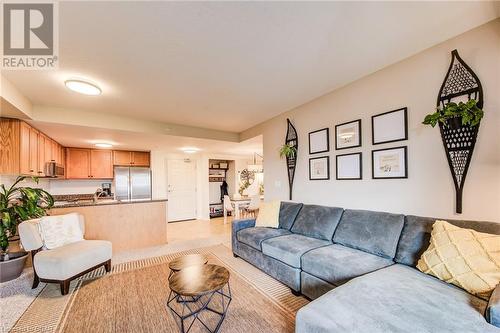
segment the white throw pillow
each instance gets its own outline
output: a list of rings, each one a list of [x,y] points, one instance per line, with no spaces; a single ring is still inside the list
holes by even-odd
[[[260,204],[259,209],[258,215],[256,221],[256,227],[267,227],[278,228],[279,224],[279,214],[281,201],[272,201],[270,202],[265,202]]]
[[[83,233],[81,227],[80,229],[79,217],[77,213],[72,213],[64,215],[45,216],[40,219],[39,226],[40,232],[45,248],[52,249],[68,244],[83,240]]]

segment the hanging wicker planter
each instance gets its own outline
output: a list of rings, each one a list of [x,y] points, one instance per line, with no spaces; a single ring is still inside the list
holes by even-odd
[[[474,126],[466,125],[462,125],[461,118],[456,117],[447,120],[445,123],[439,123],[441,135],[449,166],[452,174],[456,192],[456,213],[462,213],[462,199],[464,186],[467,173],[470,164],[478,133],[480,123]],[[479,79],[469,66],[460,58],[457,50],[453,50],[451,63],[438,95],[437,102],[437,106],[443,108],[454,99],[466,97],[468,100],[473,99],[477,101],[477,106],[482,109],[483,103],[483,90]]]
[[[292,124],[288,118],[287,121],[287,131],[285,140],[285,144],[295,148],[295,154],[292,156],[287,156],[286,159],[287,170],[289,185],[289,200],[292,200],[293,188],[293,182],[295,173],[297,157],[298,143],[298,139],[297,132],[295,128]]]

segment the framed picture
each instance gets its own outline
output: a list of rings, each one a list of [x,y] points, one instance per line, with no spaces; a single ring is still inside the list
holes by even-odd
[[[372,151],[372,178],[375,179],[408,178],[407,165],[407,146],[398,147],[385,149],[375,150]]]
[[[394,142],[408,139],[408,131],[407,108],[405,107],[400,109],[395,110],[372,116],[372,145]]]
[[[337,155],[336,158],[336,180],[362,180],[362,153],[360,152],[358,153],[347,154]]]
[[[309,133],[309,154],[315,154],[319,153],[328,152],[329,150],[329,128],[326,128],[315,131]]]
[[[329,155],[324,157],[310,158],[309,161],[309,179],[312,180],[328,180],[329,178]]]
[[[362,146],[361,135],[361,119],[341,124],[335,126],[336,150],[358,147]]]

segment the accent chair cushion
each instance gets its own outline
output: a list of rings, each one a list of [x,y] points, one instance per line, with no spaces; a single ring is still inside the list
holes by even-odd
[[[292,227],[300,210],[302,209],[303,205],[302,203],[286,202],[282,201],[281,204],[279,216],[279,227],[285,229],[290,230]]]
[[[395,255],[398,242],[404,223],[404,215],[361,210],[345,210],[341,220],[333,238],[334,243],[338,243],[353,248],[361,250],[383,257],[392,259]]]
[[[79,214],[75,213],[69,213],[71,214],[49,216],[45,216],[40,219],[39,223],[40,233],[45,249],[54,249],[61,246],[83,240],[83,232],[80,226],[80,221]]]
[[[112,258],[112,246],[111,242],[102,240],[83,240],[55,248],[51,250],[44,250],[36,254],[34,258],[34,266],[37,273],[40,278],[58,280],[65,280]]]
[[[429,244],[431,235],[432,227],[437,218],[414,216],[409,215],[405,217],[405,224],[400,239],[395,259],[396,262],[415,267],[422,254],[427,248]],[[473,229],[480,232],[500,235],[500,223],[492,222],[480,221],[448,220],[448,222],[459,227]]]
[[[481,233],[471,229],[461,228],[444,221],[436,221],[432,229],[430,244],[418,262],[417,268],[421,271],[464,289],[470,293],[487,300],[495,288],[500,282],[500,235]]]
[[[262,252],[267,255],[291,266],[297,268],[301,268],[301,256],[305,253],[313,249],[331,244],[331,242],[296,234],[288,235],[272,238],[262,242]]]
[[[237,239],[241,242],[252,247],[253,248],[260,251],[262,250],[261,243],[265,240],[275,237],[291,234],[291,232],[285,229],[272,228],[264,227],[255,227],[251,228],[248,228],[241,230],[237,233]]]
[[[347,247],[337,244],[312,250],[302,256],[302,270],[321,279],[337,286],[346,282],[351,279],[377,270],[391,265],[394,263],[392,260],[384,258],[365,252]]]
[[[255,225],[258,227],[268,227],[277,228],[279,224],[280,205],[280,201],[271,201],[269,202],[264,202],[260,204],[259,208],[259,212],[256,221]]]
[[[404,265],[396,264],[352,280],[332,290],[299,310],[296,317],[296,333],[365,332],[376,333],[399,332],[446,332],[489,333],[498,332],[497,328],[487,323],[483,315],[487,302],[462,290]]]
[[[339,222],[343,212],[342,208],[313,205],[303,205],[291,229],[293,233],[324,240],[331,241],[331,240]]]

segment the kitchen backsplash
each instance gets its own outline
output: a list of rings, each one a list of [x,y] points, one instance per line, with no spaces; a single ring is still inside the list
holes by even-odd
[[[24,181],[22,185],[27,186],[42,188],[53,195],[85,194],[94,194],[98,188],[102,188],[102,183],[111,182],[108,180],[72,180],[54,179],[40,178],[38,184],[33,183],[29,178]],[[15,180],[17,176],[6,176],[2,175],[0,178],[0,184],[4,184],[9,187]],[[111,192],[114,192],[113,187]]]

